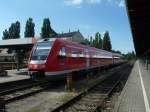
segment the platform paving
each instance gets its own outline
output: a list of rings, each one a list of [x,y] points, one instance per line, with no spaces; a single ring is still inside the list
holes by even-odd
[[[26,71],[28,71],[25,67],[24,69],[20,69],[19,71],[15,69],[11,70],[7,70],[8,76],[2,77],[0,77],[0,85],[2,83],[14,81],[26,79],[30,78],[28,77],[30,76],[26,74],[29,73]]]
[[[150,112],[149,108],[150,96],[150,67],[149,70],[147,70],[145,65],[139,60],[138,59],[135,63],[133,68],[131,72],[127,82],[121,94],[120,98],[119,105],[116,112]]]

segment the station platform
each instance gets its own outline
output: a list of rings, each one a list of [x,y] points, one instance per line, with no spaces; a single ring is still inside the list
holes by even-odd
[[[150,67],[147,71],[146,67],[142,61],[138,60],[135,63],[133,68],[128,79],[124,88],[120,96],[118,105],[116,110],[114,111],[117,112],[150,112],[150,104],[149,106],[150,100]]]
[[[10,70],[6,70],[8,74],[8,76],[6,76],[0,77],[0,84],[3,83],[14,81],[22,80],[30,78],[28,74],[28,72],[27,68],[23,68],[25,69],[20,69],[19,71],[16,69]]]

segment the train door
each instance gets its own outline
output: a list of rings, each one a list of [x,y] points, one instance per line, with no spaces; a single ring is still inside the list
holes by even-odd
[[[86,67],[89,67],[90,65],[90,58],[89,49],[86,49]]]
[[[66,48],[65,47],[61,47],[60,52],[59,50],[58,61],[59,66],[61,69],[65,69],[66,67],[66,58],[67,60]]]

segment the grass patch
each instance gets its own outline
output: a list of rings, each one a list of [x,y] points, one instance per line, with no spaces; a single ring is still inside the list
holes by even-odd
[[[34,107],[28,111],[26,112],[40,112],[40,109],[38,107]]]
[[[72,93],[67,93],[64,95],[60,97],[60,101],[65,102],[72,98],[73,97],[77,95],[77,93],[71,92]]]

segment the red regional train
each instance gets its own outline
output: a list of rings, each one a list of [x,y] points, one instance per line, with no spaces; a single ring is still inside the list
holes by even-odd
[[[29,59],[28,66],[29,73],[32,77],[34,73],[35,74],[39,74],[45,76],[54,76],[71,72],[72,71],[79,71],[81,70],[94,68],[96,67],[108,65],[120,62],[120,58],[121,56],[115,53],[110,52],[100,49],[77,43],[78,42],[73,42],[64,38],[52,38],[48,39],[44,39],[40,40],[36,43],[32,49],[32,51]]]

